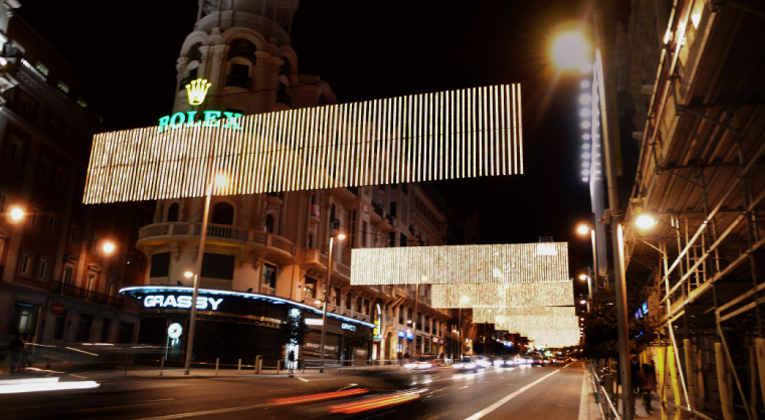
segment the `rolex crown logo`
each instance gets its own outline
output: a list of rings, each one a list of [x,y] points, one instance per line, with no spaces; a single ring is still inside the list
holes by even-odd
[[[189,104],[193,106],[202,104],[205,98],[207,92],[211,84],[205,79],[198,78],[198,79],[192,81],[185,86],[187,91]]]

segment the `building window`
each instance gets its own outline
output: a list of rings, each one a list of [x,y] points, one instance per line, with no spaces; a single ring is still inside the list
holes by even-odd
[[[77,335],[76,337],[76,341],[85,342],[89,341],[93,317],[92,315],[81,314],[80,317]]]
[[[168,252],[160,253],[152,254],[151,259],[151,265],[149,277],[151,278],[162,277],[166,277],[169,275],[170,255],[169,251]]]
[[[78,229],[76,225],[73,225],[70,231],[69,240],[71,244],[78,244],[79,238]]]
[[[210,253],[204,253],[204,257],[202,262],[201,277],[218,279],[233,280],[235,268],[235,256],[233,255]]]
[[[264,228],[265,232],[270,233],[274,233],[274,219],[272,215],[267,213],[265,221],[265,226]]]
[[[45,280],[47,276],[47,274],[49,263],[48,259],[42,258],[39,261],[37,273],[37,279],[40,280]]]
[[[398,316],[398,323],[400,324],[404,324],[404,309],[403,307],[399,307]]]
[[[31,267],[33,255],[29,253],[23,253],[20,259],[19,265],[19,269],[18,271],[20,275],[29,276],[30,274]]]
[[[400,235],[400,246],[404,247],[407,246],[408,240],[408,238],[405,233],[401,232]]]
[[[412,313],[413,315],[413,311],[411,308],[407,308],[407,315],[406,320],[407,326],[413,318]]]
[[[345,309],[347,310],[351,310],[352,302],[352,297],[351,293],[347,293],[346,295],[345,302]]]
[[[367,244],[367,240],[368,222],[364,221],[363,223],[362,221],[362,229],[360,233],[361,235],[361,246],[366,248]]]
[[[87,107],[87,103],[82,97],[78,98],[77,103],[81,108],[85,108]]]
[[[70,90],[68,85],[62,81],[59,81],[58,84],[58,88],[64,93],[68,95]]]
[[[216,224],[233,225],[234,219],[234,208],[231,204],[224,202],[220,202],[215,204],[212,214],[211,223]]]
[[[363,303],[364,309],[364,313],[365,315],[369,315],[370,313],[370,303],[368,299],[364,299]]]
[[[334,287],[333,290],[333,300],[335,305],[339,307],[341,304],[341,292],[340,288]]]
[[[35,69],[36,69],[42,74],[47,77],[49,74],[49,70],[44,64],[39,61],[36,62]]]
[[[397,215],[397,204],[395,201],[390,203],[390,209],[389,213],[391,217],[396,217]]]
[[[6,157],[7,162],[13,165],[18,165],[21,161],[21,157],[23,149],[23,145],[22,141],[14,137],[12,137],[8,145]]]
[[[48,216],[48,221],[46,229],[47,234],[51,235],[55,235],[56,218],[53,216]]]
[[[310,233],[308,234],[307,243],[307,249],[313,249],[313,237],[312,233]]]
[[[177,222],[179,217],[179,204],[174,202],[169,206],[167,216],[167,222]]]
[[[54,187],[61,187],[64,183],[64,179],[65,171],[64,169],[59,167],[55,170],[53,182]]]
[[[355,311],[359,314],[362,310],[362,299],[360,296],[356,298],[356,307]]]
[[[263,285],[268,288],[275,289],[277,282],[277,267],[273,265],[269,264],[264,264],[263,269]]]
[[[33,208],[30,214],[30,226],[34,228],[38,226],[39,217],[38,216],[40,212],[41,211],[37,208]]]
[[[236,63],[232,63],[230,71],[226,78],[226,86],[240,87],[241,88],[249,89],[251,85],[252,81],[250,77],[250,66],[245,64]]]
[[[317,280],[313,278],[306,276],[305,280],[304,293],[304,299],[319,299],[317,292]]]
[[[71,283],[73,268],[72,266],[65,266],[62,278],[62,284],[67,285]]]
[[[32,97],[24,92],[19,92],[18,100],[18,104],[17,106],[20,114],[28,120],[34,122],[36,114],[36,107],[37,103]]]
[[[389,246],[394,248],[396,239],[396,234],[393,230],[392,232],[389,232]]]

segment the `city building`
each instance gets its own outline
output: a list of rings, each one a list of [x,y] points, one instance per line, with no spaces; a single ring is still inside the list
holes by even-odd
[[[85,182],[87,161],[93,134],[107,129],[98,113],[94,91],[84,78],[19,16],[13,14],[17,2],[9,1],[0,6],[0,67],[0,224],[0,340],[7,344],[17,334],[28,342],[51,344],[84,342],[133,343],[137,335],[138,312],[118,292],[120,288],[139,283],[144,276],[145,260],[134,248],[138,227],[151,221],[139,205],[84,206],[81,201]]]
[[[258,354],[269,367],[287,359],[288,350],[278,338],[281,325],[291,316],[303,317],[310,331],[302,348],[288,348],[308,360],[320,358],[322,307],[327,293],[327,315],[324,351],[327,361],[395,360],[399,352],[448,353],[451,319],[448,312],[429,307],[429,286],[421,287],[417,298],[413,286],[350,286],[351,250],[356,248],[445,244],[447,224],[442,204],[425,184],[402,184],[236,196],[212,196],[204,252],[199,276],[200,298],[193,357],[195,362],[237,363],[238,358],[250,362]],[[299,74],[297,54],[291,47],[289,31],[298,1],[262,0],[216,3],[202,2],[194,30],[185,38],[177,63],[177,92],[171,116],[211,110],[245,115],[335,104],[337,100],[328,83],[315,76]],[[138,342],[169,346],[168,361],[183,360],[189,323],[190,296],[196,273],[205,198],[159,200],[152,223],[140,229],[137,246],[150,262],[142,286],[122,289],[124,293],[139,300],[142,308]],[[198,79],[208,80],[209,87],[202,105],[190,105],[186,86]],[[412,329],[416,297],[418,302],[416,341]],[[177,322],[180,334],[171,339],[168,328]]]

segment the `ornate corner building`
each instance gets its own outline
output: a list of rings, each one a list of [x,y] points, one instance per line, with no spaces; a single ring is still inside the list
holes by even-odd
[[[281,324],[296,313],[303,317],[311,330],[303,347],[293,349],[307,359],[320,357],[322,303],[328,298],[325,351],[327,360],[395,359],[398,352],[411,352],[436,354],[451,353],[450,313],[429,307],[429,287],[420,287],[416,340],[409,324],[414,318],[414,287],[366,287],[350,285],[350,261],[352,248],[445,244],[447,223],[444,210],[426,184],[403,184],[250,195],[212,197],[199,284],[206,306],[200,307],[193,360],[234,363],[261,355],[269,366],[286,358],[286,351],[277,338]],[[194,31],[187,36],[177,61],[177,93],[172,116],[212,110],[245,115],[335,104],[336,98],[328,84],[316,76],[299,74],[297,55],[291,46],[289,30],[298,2],[286,0],[203,2]],[[189,296],[197,264],[204,205],[204,198],[158,200],[152,223],[140,229],[137,246],[149,259],[149,269],[141,287],[123,289],[125,294],[140,299],[142,309],[139,343],[170,344],[169,360],[182,360],[185,344],[185,334],[170,342],[167,337],[167,325],[177,323],[188,329],[189,305],[179,303]],[[203,104],[191,106],[185,86],[200,78],[208,80],[209,86]],[[367,330],[372,339],[361,345],[353,335]],[[330,256],[330,238],[340,231],[347,236],[342,240],[336,239]],[[333,272],[327,273],[330,257]]]

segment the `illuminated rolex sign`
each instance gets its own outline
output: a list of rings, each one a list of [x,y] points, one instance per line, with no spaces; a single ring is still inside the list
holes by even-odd
[[[169,130],[187,127],[219,127],[239,130],[243,130],[237,119],[244,114],[232,112],[213,110],[205,110],[200,113],[195,110],[184,112],[178,112],[171,115],[164,116],[159,119],[159,133]],[[211,85],[206,79],[199,78],[190,82],[186,87],[189,104],[193,106],[201,105],[204,101],[208,90]]]

